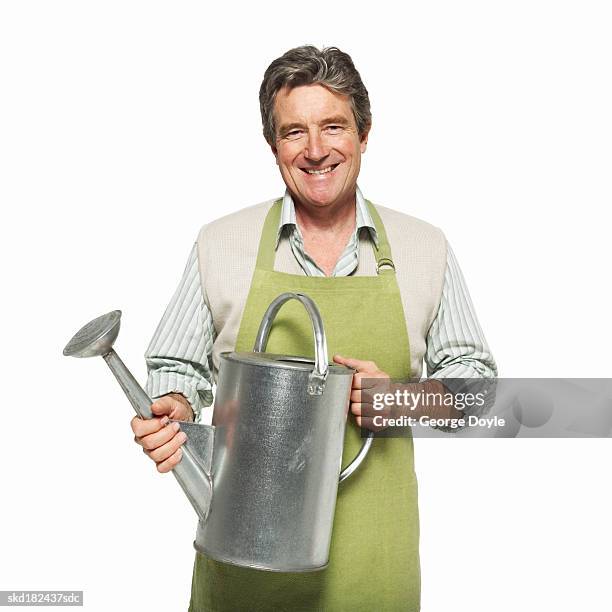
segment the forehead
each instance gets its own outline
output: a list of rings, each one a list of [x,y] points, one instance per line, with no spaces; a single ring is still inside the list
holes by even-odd
[[[280,89],[275,98],[274,113],[277,127],[287,123],[316,123],[328,117],[335,116],[343,116],[350,122],[354,122],[352,108],[348,96],[333,92],[318,84],[314,84],[295,87],[291,89],[286,88]]]

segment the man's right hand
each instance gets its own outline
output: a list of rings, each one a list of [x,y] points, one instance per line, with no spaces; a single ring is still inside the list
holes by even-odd
[[[142,446],[144,452],[155,462],[160,473],[164,473],[173,469],[180,461],[182,457],[181,447],[186,440],[186,434],[180,431],[178,423],[169,423],[170,419],[182,421],[193,421],[193,412],[187,399],[174,393],[160,398],[151,405],[151,410],[155,416],[150,419],[142,419],[137,416],[132,419],[131,424],[135,442]]]

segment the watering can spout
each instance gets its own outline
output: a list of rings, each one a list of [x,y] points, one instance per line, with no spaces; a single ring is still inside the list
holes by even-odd
[[[179,422],[180,428],[187,434],[187,440],[184,446],[183,456],[180,462],[173,471],[178,481],[201,521],[205,521],[208,516],[212,500],[213,490],[212,469],[215,432],[215,427],[210,425],[187,422]]]
[[[82,357],[102,356],[109,367],[138,415],[145,419],[153,417],[150,407],[152,402],[112,347],[119,331],[121,311],[115,310],[93,320],[80,329],[62,351],[65,356]],[[207,425],[179,421],[180,428],[187,434],[187,441],[184,445],[182,459],[173,470],[174,475],[201,520],[205,521],[209,514],[213,491],[211,473],[215,427]]]

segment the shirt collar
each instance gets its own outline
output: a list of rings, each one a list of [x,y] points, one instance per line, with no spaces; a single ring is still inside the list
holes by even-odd
[[[377,232],[366,202],[358,186],[356,189],[356,228],[358,232],[363,228],[367,228],[374,243],[378,248],[378,239]],[[277,249],[284,227],[297,227],[295,207],[292,197],[288,189],[286,189],[282,202],[281,213],[275,248]]]

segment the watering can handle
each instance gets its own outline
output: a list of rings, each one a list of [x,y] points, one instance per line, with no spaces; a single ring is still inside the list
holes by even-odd
[[[322,319],[318,309],[314,301],[304,294],[287,292],[280,295],[270,304],[264,315],[257,334],[253,352],[264,352],[272,325],[274,319],[283,305],[291,299],[296,299],[304,305],[310,317],[313,328],[315,347],[315,366],[309,377],[308,390],[309,395],[322,395],[328,373],[328,357],[326,339]],[[357,456],[340,474],[339,481],[341,483],[354,473],[366,457],[372,444],[374,435],[373,431],[368,431],[367,435]]]
[[[311,395],[322,395],[328,373],[328,357],[326,339],[322,319],[318,309],[314,301],[304,294],[287,292],[280,295],[270,304],[264,315],[258,331],[253,350],[255,352],[264,352],[273,322],[281,307],[289,300],[296,299],[301,302],[309,314],[313,328],[315,348],[315,366],[309,377],[307,392]]]

